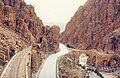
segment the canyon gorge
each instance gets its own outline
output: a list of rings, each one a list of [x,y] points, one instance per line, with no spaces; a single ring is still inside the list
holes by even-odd
[[[42,65],[47,58],[52,55],[57,54],[57,52],[62,52],[60,49],[59,43],[66,45],[70,52],[66,52],[67,54],[59,56],[55,62],[56,62],[58,67],[57,69],[59,78],[88,78],[84,75],[86,75],[85,69],[84,71],[84,65],[82,69],[82,67],[79,63],[79,58],[81,54],[85,54],[88,58],[87,63],[90,67],[91,68],[95,68],[95,72],[100,71],[105,78],[106,78],[103,72],[111,73],[118,72],[114,74],[118,77],[112,77],[111,75],[111,78],[115,78],[120,77],[120,0],[88,0],[84,6],[80,6],[77,11],[71,19],[67,24],[65,29],[61,34],[60,31],[60,27],[56,25],[50,26],[45,26],[42,21],[36,14],[33,6],[32,5],[28,5],[23,1],[25,0],[0,0],[0,73],[1,75],[8,63],[15,55],[29,46],[32,46],[31,51],[30,69],[31,75],[32,76],[29,77],[36,78],[36,73],[41,69]],[[64,50],[63,50],[64,53],[66,51]],[[90,78],[93,78],[91,75]],[[98,77],[94,76],[96,77],[95,78],[100,78]],[[28,77],[24,77],[22,78],[26,78]]]

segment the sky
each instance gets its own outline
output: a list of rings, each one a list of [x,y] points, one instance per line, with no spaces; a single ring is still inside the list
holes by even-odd
[[[36,13],[38,17],[42,20],[45,25],[52,25],[56,24],[60,25],[60,28],[63,29],[65,28],[65,24],[67,24],[70,20],[72,16],[73,18],[73,16],[77,10],[80,6],[85,4],[87,0],[36,0],[38,1],[32,0],[26,0],[24,1],[28,4],[32,4],[34,6],[35,10]]]

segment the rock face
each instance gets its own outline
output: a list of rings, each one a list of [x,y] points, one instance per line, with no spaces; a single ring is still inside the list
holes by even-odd
[[[6,62],[10,60],[13,55],[21,50],[22,50],[25,46],[26,45],[28,44],[21,40],[21,39],[18,35],[13,32],[10,31],[4,28],[1,28],[0,26],[0,58],[1,56],[0,62],[3,63],[1,62]]]
[[[50,27],[48,26],[44,28],[44,35],[42,36],[41,37],[39,41],[39,44],[35,44],[33,47],[32,54],[32,67],[33,71],[38,70],[44,59],[45,60],[48,56],[49,55],[53,53],[56,53],[57,49],[58,51],[59,45],[59,39],[60,33],[59,35],[60,29],[58,26],[54,26]]]
[[[117,52],[120,53],[120,1],[118,0],[88,0],[86,4],[83,6],[79,7],[78,11],[75,14],[72,18],[68,23],[65,30],[62,34],[61,38],[61,42],[72,46],[75,48],[82,49],[101,49],[107,51],[112,50]]]
[[[27,4],[23,1],[25,0],[1,0],[0,3],[0,22],[4,28],[5,27],[6,27],[14,31],[20,35],[24,40],[28,42],[33,43],[37,42],[39,39],[41,37],[39,36],[43,34],[42,31],[43,24],[41,20],[37,17],[34,11],[34,7],[31,5],[25,5]]]
[[[75,65],[75,55],[74,57],[73,53],[68,53],[70,54],[66,54],[66,55],[59,58],[58,61],[58,74],[59,78],[85,78],[85,72],[82,70],[81,69],[78,65]]]
[[[12,51],[17,51],[15,49],[17,45],[19,48],[19,44],[23,46],[25,46],[25,44],[23,44],[23,42],[27,44],[28,45],[33,44],[39,40],[40,36],[41,35],[43,34],[42,30],[43,24],[41,20],[37,17],[34,11],[34,9],[32,5],[26,5],[26,3],[22,0],[0,0],[0,29],[2,34],[0,35],[1,39],[0,42],[1,42],[0,46],[4,46],[5,47],[0,47],[2,49],[0,53],[8,53],[8,54],[4,55],[6,56],[1,56],[1,59],[7,58],[8,62],[10,59],[10,55],[12,57],[15,53]],[[19,39],[16,39],[16,37],[21,39],[17,40]],[[5,62],[6,60],[2,61],[0,62]],[[9,53],[11,50],[11,54],[9,54]],[[9,33],[12,32],[12,34]],[[18,49],[19,51],[21,50],[19,49]],[[7,32],[2,32],[5,31]],[[8,51],[9,49],[10,51]],[[16,34],[18,35],[15,35]],[[22,48],[21,49],[22,51]],[[9,57],[9,60],[8,59]]]
[[[20,51],[24,48],[26,47],[24,46],[28,44],[22,40],[20,36],[19,38],[19,35],[15,34],[15,32],[11,31],[6,28],[4,28],[0,27],[0,75],[3,70],[6,63],[8,63],[8,61],[12,58],[14,54]]]
[[[8,32],[13,32],[13,34],[7,33],[9,34],[5,34],[6,33],[5,32],[1,34],[1,33],[3,30],[1,31],[0,32],[0,38],[5,40],[2,41],[2,43],[0,39],[0,44],[0,54],[5,53],[9,53],[7,49],[4,48],[10,47],[9,48],[13,57],[14,53],[15,54],[13,51],[15,50],[16,46],[20,45],[21,47],[27,45],[33,45],[32,56],[32,65],[34,68],[34,65],[38,67],[39,68],[41,63],[39,63],[42,57],[43,59],[44,57],[45,53],[49,52],[53,53],[57,50],[59,46],[58,42],[59,40],[59,36],[60,28],[58,26],[48,27],[50,26],[45,27],[42,22],[36,15],[35,10],[34,12],[34,7],[32,5],[28,5],[23,1],[25,0],[0,0],[0,31],[2,27],[6,29],[3,29]],[[10,55],[8,54],[6,54],[5,57],[0,55],[1,56],[0,60],[2,59],[4,60],[4,61],[0,61],[1,62],[5,62],[4,57],[8,59]],[[10,46],[6,46],[7,44],[11,43]],[[19,39],[20,37],[20,40],[15,38],[18,36]],[[22,47],[21,49],[17,49],[19,50],[23,49]],[[41,53],[44,54],[44,55],[41,55]],[[4,39],[4,35],[5,35],[5,39]],[[5,45],[1,45],[3,44],[5,44]],[[1,47],[2,46],[4,46],[5,47]],[[8,41],[8,43],[7,42],[5,41]],[[18,48],[20,48],[19,46]],[[17,35],[14,35],[15,34]],[[4,43],[5,42],[7,43]]]

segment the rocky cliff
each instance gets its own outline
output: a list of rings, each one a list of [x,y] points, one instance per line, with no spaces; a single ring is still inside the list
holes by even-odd
[[[58,49],[59,45],[58,43],[59,37],[60,28],[59,27],[54,25],[55,26],[50,27],[48,26],[44,26],[42,22],[37,16],[32,5],[28,5],[23,1],[25,0],[0,0],[0,44],[0,63],[4,66],[6,63],[6,59],[7,61],[8,62],[15,53],[18,52],[23,49],[25,45],[33,45],[32,56],[32,67],[37,66],[39,69],[41,61],[39,60],[43,60],[40,58],[44,58],[44,55],[48,53],[50,52],[51,54],[55,52]],[[42,53],[45,54],[41,56]],[[17,46],[17,50],[16,48]]]
[[[59,45],[59,41],[60,33],[59,35],[60,29],[59,27],[54,25],[54,26],[51,27],[47,26],[45,27],[44,32],[45,32],[43,36],[40,38],[39,43],[40,44],[35,44],[33,45],[32,54],[32,67],[33,71],[34,71],[38,70],[40,66],[43,62],[48,56],[49,55],[55,53],[56,53],[57,49],[58,51]]]
[[[3,47],[0,47],[3,50],[0,53],[6,53],[8,54],[4,56],[7,58],[9,58],[8,62],[10,60],[9,56],[11,55],[11,57],[15,54],[13,51],[13,50],[16,51],[15,49],[18,44],[21,43],[19,44],[26,46],[22,42],[26,43],[26,45],[28,45],[33,44],[38,41],[40,37],[43,33],[42,28],[43,28],[43,24],[41,20],[37,17],[34,11],[34,9],[32,5],[28,5],[22,0],[0,0],[0,26],[1,32],[2,34],[0,35],[1,39],[2,40],[0,40],[3,44],[0,44],[1,46],[5,46]],[[10,44],[12,46],[6,45],[6,47],[4,44],[6,44]],[[9,53],[11,51],[9,51],[11,48],[12,50],[11,54]],[[19,40],[15,39],[17,38],[15,37],[20,38]],[[3,59],[5,58],[1,56],[1,59]],[[7,61],[5,60],[3,61],[1,62],[3,62]],[[9,33],[13,32],[12,33],[12,34]],[[20,40],[21,42],[19,42]],[[8,50],[7,48],[8,46]]]
[[[10,29],[14,31],[24,39],[24,41],[28,42],[33,43],[37,42],[39,40],[40,36],[41,35],[43,34],[42,31],[43,24],[41,20],[37,17],[34,11],[34,7],[32,5],[28,5],[23,1],[25,0],[1,0],[0,3],[0,22],[2,25],[2,26]]]
[[[10,31],[5,28],[0,27],[0,56],[1,60],[0,58],[0,64],[4,64],[4,63],[9,61],[13,55],[21,50],[26,46],[24,45],[26,45],[28,44],[21,40],[21,37],[20,37],[16,34],[14,32]]]
[[[75,48],[82,49],[99,49],[107,51],[112,50],[115,52],[116,52],[120,53],[120,0],[88,0],[86,4],[84,6],[80,6],[76,13],[75,14],[68,23],[65,30],[62,34],[61,38],[61,42],[69,45]]]

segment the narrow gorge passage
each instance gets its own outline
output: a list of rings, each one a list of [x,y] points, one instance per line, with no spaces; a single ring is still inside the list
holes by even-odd
[[[56,78],[57,76],[57,70],[56,72],[57,68],[56,70],[57,66],[56,68],[57,63],[57,59],[61,56],[66,54],[70,52],[66,46],[60,43],[59,44],[60,51],[58,53],[50,55],[46,60],[40,72],[41,73],[39,73],[37,78]]]

